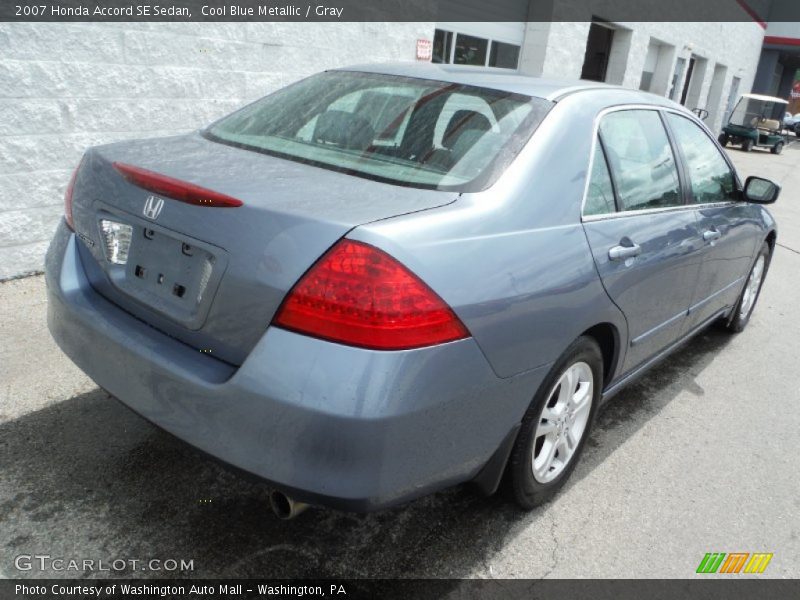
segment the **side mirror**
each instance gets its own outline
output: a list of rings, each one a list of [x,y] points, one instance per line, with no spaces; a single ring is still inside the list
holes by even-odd
[[[769,204],[774,203],[777,199],[781,190],[779,185],[767,179],[755,176],[749,176],[746,180],[744,188],[744,197],[746,201],[761,204]]]

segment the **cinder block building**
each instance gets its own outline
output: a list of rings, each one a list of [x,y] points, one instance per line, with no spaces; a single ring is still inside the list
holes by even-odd
[[[739,94],[752,89],[766,26],[755,18],[733,23],[628,23],[603,20],[603,15],[587,15],[584,21],[556,22],[526,22],[530,0],[497,0],[491,12],[508,20],[500,22],[324,23],[0,23],[0,215],[0,280],[41,270],[49,239],[62,213],[63,194],[71,172],[87,146],[125,139],[175,134],[195,129],[294,80],[324,69],[365,62],[429,60],[457,65],[477,65],[551,77],[592,79],[649,91],[710,112],[706,122],[717,130]],[[458,4],[470,19],[469,5],[478,0]]]

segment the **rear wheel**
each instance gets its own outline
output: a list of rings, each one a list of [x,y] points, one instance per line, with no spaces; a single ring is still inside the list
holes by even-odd
[[[718,140],[721,146],[726,147],[729,142],[729,137],[727,134],[723,133],[719,135]]]
[[[581,337],[572,344],[558,360],[540,387],[523,419],[521,428],[510,457],[509,474],[511,490],[517,503],[524,509],[529,510],[546,502],[564,485],[579,459],[594,420],[601,393],[603,367],[601,350],[592,338]]]
[[[728,330],[735,333],[741,332],[745,328],[749,321],[760,292],[771,258],[771,250],[769,244],[765,242],[762,246],[749,274],[732,316],[725,326]]]
[[[779,142],[771,148],[771,152],[776,155],[781,154],[784,144],[783,142]]]
[[[742,150],[746,152],[750,152],[752,149],[754,145],[754,143],[752,139],[746,139],[742,144]]]

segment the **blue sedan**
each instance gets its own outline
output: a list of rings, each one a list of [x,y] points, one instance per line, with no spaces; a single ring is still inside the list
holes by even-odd
[[[713,323],[738,333],[748,324],[776,242],[776,224],[764,205],[776,201],[780,188],[769,180],[751,176],[744,184],[707,127],[686,109],[660,96],[596,83],[554,81],[459,67],[404,64],[357,67],[320,73],[278,91],[197,132],[169,138],[125,142],[88,149],[67,188],[65,214],[46,256],[50,332],[65,353],[99,385],[151,422],[209,454],[271,483],[273,510],[290,518],[310,503],[362,512],[387,507],[460,483],[471,482],[485,493],[495,493],[502,481],[519,504],[527,510],[549,500],[571,476],[601,404],[691,336]]]

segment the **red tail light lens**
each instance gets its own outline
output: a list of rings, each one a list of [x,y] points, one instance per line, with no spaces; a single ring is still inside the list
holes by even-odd
[[[83,158],[81,161],[73,172],[65,192],[64,203],[64,213],[66,222],[70,229],[74,230],[74,224],[72,211],[74,186],[79,171],[83,162]]]
[[[361,242],[343,240],[326,253],[295,286],[284,301],[274,320],[275,325],[304,334],[350,345],[381,350],[400,350],[439,344],[468,337],[469,333],[461,321],[436,293],[403,265],[381,250]]]
[[[186,182],[131,165],[116,162],[112,165],[119,172],[131,183],[149,191],[183,202],[194,205],[220,208],[229,207],[238,207],[244,205],[241,200]]]

